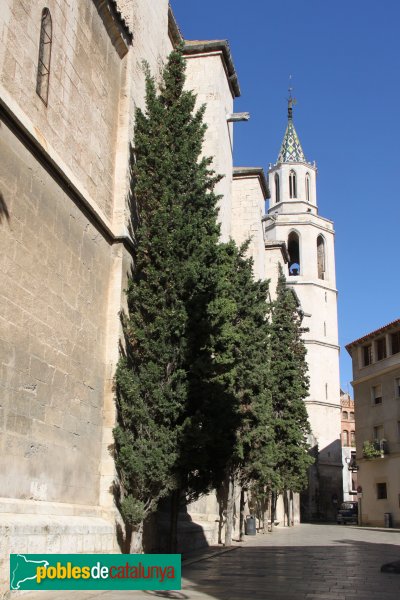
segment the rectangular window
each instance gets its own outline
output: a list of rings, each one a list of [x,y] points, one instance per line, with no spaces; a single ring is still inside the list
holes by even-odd
[[[372,362],[372,345],[370,344],[363,347],[363,362],[364,366],[367,366],[371,364]]]
[[[378,441],[379,442],[384,439],[384,431],[383,426],[375,426],[373,429],[373,431],[374,441]]]
[[[383,385],[379,384],[377,385],[372,387],[371,396],[372,394],[372,400],[373,404],[377,405],[378,404],[382,404],[382,386]]]
[[[387,488],[386,483],[378,483],[376,484],[377,492],[377,499],[387,499]]]
[[[378,361],[383,359],[387,357],[386,350],[386,337],[376,340],[376,353],[377,359]]]
[[[391,354],[395,354],[400,352],[400,331],[391,334]]]

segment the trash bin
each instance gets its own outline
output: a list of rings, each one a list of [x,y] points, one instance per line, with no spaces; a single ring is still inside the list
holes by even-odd
[[[246,517],[245,526],[245,535],[256,535],[256,520],[254,516],[250,515]]]
[[[384,513],[384,527],[387,528],[391,528],[393,527],[392,520],[392,514],[390,513]]]

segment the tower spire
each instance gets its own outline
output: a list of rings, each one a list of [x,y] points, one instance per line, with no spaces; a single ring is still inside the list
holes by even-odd
[[[287,100],[288,104],[288,123],[278,158],[278,163],[298,162],[305,163],[307,162],[299,139],[293,123],[293,107],[296,103],[296,99],[292,95],[293,88],[290,84],[288,90],[289,92],[289,96]]]

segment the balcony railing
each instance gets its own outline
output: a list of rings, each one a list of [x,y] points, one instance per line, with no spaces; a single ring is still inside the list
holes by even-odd
[[[384,458],[385,455],[389,453],[388,443],[386,439],[379,439],[381,440],[365,441],[363,445],[363,457],[367,459]]]

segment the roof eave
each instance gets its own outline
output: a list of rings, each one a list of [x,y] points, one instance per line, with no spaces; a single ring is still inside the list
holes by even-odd
[[[364,343],[372,339],[378,335],[400,326],[400,319],[397,319],[367,334],[366,335],[351,342],[345,346],[346,350],[350,353],[350,349],[356,346]]]
[[[232,93],[235,98],[240,97],[241,93],[238,78],[234,64],[228,41],[226,40],[184,40],[184,55],[189,56],[193,56],[199,54],[204,54],[214,52],[221,52],[227,75],[228,83]]]

